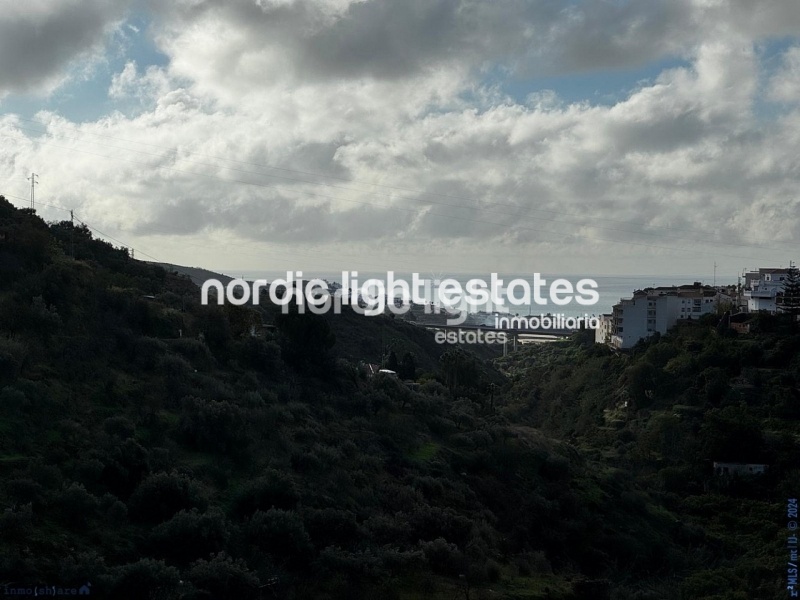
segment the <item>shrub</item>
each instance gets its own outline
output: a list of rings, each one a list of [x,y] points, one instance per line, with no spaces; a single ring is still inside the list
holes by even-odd
[[[214,359],[207,346],[198,340],[190,338],[181,338],[176,340],[173,340],[169,343],[171,348],[190,362],[194,368],[200,371],[208,371],[212,368]]]
[[[173,473],[162,473],[152,474],[143,480],[129,500],[129,508],[133,517],[139,520],[152,523],[159,523],[168,519],[181,510],[188,510],[194,508],[204,509],[207,503],[198,484],[186,476]]]
[[[271,509],[265,512],[257,511],[248,522],[245,527],[246,539],[261,550],[281,559],[296,564],[305,561],[309,556],[312,547],[308,534],[300,517],[295,512],[276,509]]]
[[[248,442],[247,431],[247,421],[241,408],[227,401],[213,401],[190,397],[183,400],[183,411],[178,428],[182,440],[189,445],[200,450],[239,454],[244,450]]]
[[[432,541],[421,543],[421,548],[430,567],[436,573],[452,577],[465,573],[467,564],[465,558],[456,545],[449,543],[444,538],[438,538]]]
[[[259,510],[266,511],[271,508],[288,509],[294,508],[299,500],[299,496],[293,478],[288,474],[269,468],[263,475],[249,482],[233,501],[233,514],[239,517],[249,516]]]
[[[260,582],[257,576],[248,569],[246,563],[241,560],[235,560],[223,553],[219,553],[208,560],[199,560],[193,564],[188,573],[188,578],[196,588],[208,594],[207,597],[215,599],[234,598],[238,600],[256,599],[261,597]]]
[[[116,436],[122,439],[132,438],[135,433],[135,426],[130,420],[122,416],[116,416],[108,418],[104,421],[103,425],[105,432],[112,436]]]
[[[182,510],[173,516],[170,520],[160,524],[152,531],[150,538],[155,550],[158,554],[171,562],[182,564],[186,564],[195,559],[222,551],[229,536],[229,526],[223,514],[216,509],[202,514],[196,508],[189,511]]]
[[[73,526],[83,526],[96,513],[98,505],[98,500],[85,489],[83,485],[73,482],[71,485],[63,490],[58,498],[58,502],[64,514],[65,520]]]
[[[0,384],[12,382],[17,378],[28,354],[28,350],[27,345],[9,338],[0,338]]]
[[[33,530],[33,512],[31,504],[26,504],[20,507],[6,508],[0,515],[0,538],[7,542],[23,542],[29,537]]]
[[[178,570],[173,567],[167,565],[162,561],[158,561],[148,558],[132,563],[120,566],[112,570],[109,584],[108,597],[117,600],[140,600],[146,598],[177,598],[181,586],[181,581]]]

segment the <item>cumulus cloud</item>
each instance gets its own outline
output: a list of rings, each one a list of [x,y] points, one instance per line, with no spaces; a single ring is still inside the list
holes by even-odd
[[[127,9],[128,1],[110,0],[30,0],[23,2],[4,1],[0,13],[0,95],[11,92],[49,92],[68,77],[68,69],[77,60],[98,52],[106,33],[120,20]]]
[[[159,43],[173,59],[172,68],[179,73],[211,86],[230,85],[256,91],[283,81],[307,83],[311,80],[414,78],[444,69],[460,70],[498,68],[521,76],[560,75],[602,68],[618,69],[642,64],[668,56],[691,56],[699,43],[721,35],[753,39],[795,34],[800,27],[800,12],[787,0],[752,5],[743,0],[672,0],[566,3],[549,0],[497,0],[490,3],[473,0],[376,0],[362,1],[298,0],[252,2],[248,0],[202,0],[166,4],[157,30]]]
[[[144,73],[139,73],[136,62],[129,60],[121,72],[114,74],[108,92],[109,97],[116,100],[134,99],[141,103],[153,102],[169,93],[171,83],[168,77],[161,68],[153,66],[148,67]]]
[[[774,101],[786,103],[795,103],[800,102],[800,47],[795,46],[786,51],[783,57],[783,64],[776,74],[770,79],[768,90],[769,98]]]
[[[765,95],[786,103],[797,97],[798,55],[792,48],[764,90],[758,45],[800,24],[792,0],[756,8],[737,0],[694,0],[566,4],[552,1],[388,0],[273,0],[243,1],[188,0],[156,6],[151,34],[169,59],[166,67],[139,66],[132,59],[112,79],[107,95],[116,100],[134,99],[145,109],[77,124],[49,112],[36,117],[48,132],[34,137],[23,120],[0,118],[0,133],[15,141],[0,148],[1,175],[21,180],[36,165],[48,165],[39,189],[60,206],[79,206],[85,220],[169,254],[168,260],[213,266],[253,263],[264,249],[324,266],[334,259],[366,261],[375,269],[422,261],[450,268],[530,268],[528,256],[540,256],[572,270],[610,271],[637,255],[646,263],[694,268],[700,255],[727,260],[735,269],[780,259],[800,233],[795,147],[800,139],[800,115],[790,110],[765,119],[755,108]],[[682,66],[665,69],[607,105],[564,101],[556,91],[539,92],[522,101],[504,94],[502,85],[487,84],[487,73],[524,77],[624,68],[668,57],[680,57]]]

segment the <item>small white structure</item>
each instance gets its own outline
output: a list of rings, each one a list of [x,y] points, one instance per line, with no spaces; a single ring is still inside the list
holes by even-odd
[[[743,293],[748,312],[755,312],[766,311],[774,315],[777,311],[780,298],[783,294],[784,284],[788,275],[788,269],[782,268],[760,268],[756,271],[745,273],[745,283]]]
[[[713,464],[715,475],[723,477],[728,476],[757,475],[764,474],[768,468],[767,464],[751,463],[736,463],[714,462]]]
[[[595,343],[607,344],[611,341],[611,337],[613,329],[613,323],[612,314],[601,314],[598,320],[598,326],[595,330]]]
[[[363,366],[365,367],[367,376],[370,378],[380,374],[386,376],[394,377],[397,378],[398,376],[396,372],[392,370],[388,369],[381,368],[380,365],[375,364],[371,363],[365,363]]]

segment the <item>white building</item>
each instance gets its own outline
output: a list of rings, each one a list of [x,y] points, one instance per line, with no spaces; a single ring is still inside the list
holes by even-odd
[[[777,312],[787,275],[787,268],[761,268],[757,271],[745,273],[745,282],[743,294],[746,301],[748,312],[756,312],[765,311],[773,314]]]
[[[610,343],[613,327],[613,319],[612,314],[601,314],[598,319],[598,326],[595,330],[595,342],[605,344]]]
[[[657,332],[663,334],[682,320],[691,320],[716,311],[718,302],[730,300],[730,296],[712,288],[704,287],[697,283],[691,286],[651,288],[635,292],[631,299],[623,299],[614,306],[611,321],[611,333],[608,342],[612,347],[619,349],[630,349],[640,340],[648,337]]]

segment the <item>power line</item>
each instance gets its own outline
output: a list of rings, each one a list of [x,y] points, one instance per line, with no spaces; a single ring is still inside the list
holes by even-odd
[[[85,221],[74,214],[74,209],[68,209],[61,206],[54,205],[40,202],[38,205],[64,211],[70,213],[70,218],[74,225],[75,220],[89,229],[104,237],[116,242],[122,246],[133,251],[136,249],[124,242],[107,234],[92,226]],[[161,262],[159,259],[140,250],[139,249],[139,254],[143,255],[152,259],[157,262]],[[23,200],[25,199],[11,194],[3,193],[0,196],[14,198]]]
[[[65,211],[70,213],[70,209],[65,208],[61,206],[58,206],[41,202],[37,205],[46,207]],[[26,199],[16,195],[10,194],[4,192],[0,194],[2,196],[8,198],[13,198],[25,201]]]
[[[106,233],[105,233],[83,221],[78,219],[81,223],[91,230],[107,238],[112,240],[133,251],[135,249],[131,246],[122,241],[115,238]],[[139,253],[157,262],[162,262],[161,260],[140,250],[139,249]]]

